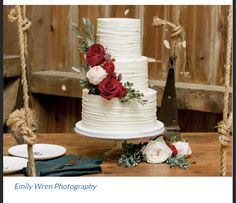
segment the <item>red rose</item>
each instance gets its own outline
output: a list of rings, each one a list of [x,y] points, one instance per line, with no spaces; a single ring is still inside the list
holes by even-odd
[[[174,156],[176,156],[178,152],[177,151],[176,147],[172,144],[167,144],[170,149],[171,149],[173,157]]]
[[[128,92],[126,88],[122,86],[122,88],[118,95],[118,96],[120,99],[125,96],[126,96],[127,92]]]
[[[104,63],[103,67],[105,71],[109,74],[113,74],[115,69],[114,63],[110,60],[108,60]]]
[[[103,46],[100,44],[96,44],[96,43],[92,45],[91,45],[88,50],[86,54],[86,60],[87,64],[89,64],[91,66],[95,66],[103,63],[105,59],[104,58],[105,54],[105,50]]]
[[[122,83],[119,82],[116,78],[109,76],[103,80],[98,86],[99,91],[101,96],[109,100],[113,98],[113,97],[117,97],[119,96],[120,92],[123,92],[123,87]]]

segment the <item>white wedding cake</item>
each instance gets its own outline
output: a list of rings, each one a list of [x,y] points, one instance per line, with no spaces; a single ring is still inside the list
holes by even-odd
[[[99,132],[110,132],[131,133],[135,131],[142,132],[155,128],[157,124],[156,107],[156,91],[148,88],[148,63],[146,57],[142,56],[141,49],[141,42],[140,21],[139,19],[119,18],[99,18],[97,21],[97,36],[99,41],[115,59],[116,73],[122,73],[122,83],[128,81],[134,84],[134,87],[144,94],[144,99],[147,100],[146,104],[142,105],[134,100],[128,101],[127,103],[123,103],[117,98],[112,98],[111,100],[107,100],[98,95],[88,94],[88,90],[84,89],[82,97],[82,122],[81,124],[83,128]]]

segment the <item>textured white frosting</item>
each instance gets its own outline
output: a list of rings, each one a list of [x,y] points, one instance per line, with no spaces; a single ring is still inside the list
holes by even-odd
[[[148,101],[144,106],[134,100],[122,104],[118,98],[114,98],[110,100],[107,100],[100,96],[88,94],[88,90],[84,89],[82,97],[82,126],[87,129],[105,132],[122,132],[131,134],[135,131],[146,131],[153,128],[157,125],[156,108],[156,91],[148,88],[148,65],[147,58],[141,55],[141,44],[140,21],[139,19],[121,18],[101,18],[97,20],[97,34],[100,43],[101,43],[107,48],[107,52],[111,54],[115,59],[115,70],[117,74],[122,73],[122,84],[128,81],[134,83],[134,88],[139,90],[144,93],[144,99]]]
[[[128,81],[134,83],[134,88],[144,92],[148,87],[148,65],[147,58],[141,55],[141,40],[140,23],[140,19],[122,18],[98,18],[97,21],[97,35],[100,43],[102,44],[107,48],[107,52],[111,54],[114,59],[115,57],[115,71],[118,73],[122,73],[122,81],[123,83]]]
[[[142,57],[127,59],[119,59],[115,61],[115,70],[117,74],[122,73],[122,78],[121,82],[124,83],[128,81],[133,83],[134,84],[134,88],[141,91],[145,91],[148,87],[148,65],[147,58],[143,56]]]
[[[132,132],[134,129],[142,131],[146,129],[153,128],[156,124],[157,117],[156,116],[156,91],[151,89],[147,89],[144,93],[144,99],[149,101],[144,105],[142,105],[136,101],[130,101],[126,103],[121,103],[118,98],[114,98],[109,101],[100,96],[96,95],[88,94],[88,90],[84,89],[82,97],[82,125],[86,128],[94,130],[104,131],[111,130],[121,132]]]
[[[140,29],[141,25],[140,23],[140,19],[120,18],[100,18],[98,19],[97,20],[97,35],[99,42],[103,44],[107,49],[107,50],[111,55],[117,59],[121,57],[125,57],[128,58],[133,57],[137,57],[141,56],[141,34]]]

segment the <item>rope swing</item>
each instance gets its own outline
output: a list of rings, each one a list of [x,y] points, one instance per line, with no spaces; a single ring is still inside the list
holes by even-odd
[[[222,176],[226,176],[226,165],[227,153],[227,149],[231,142],[232,134],[232,114],[229,115],[229,94],[230,80],[231,64],[231,60],[232,40],[232,6],[229,6],[229,12],[227,20],[228,21],[227,30],[227,41],[226,52],[225,79],[225,83],[224,102],[223,115],[223,119],[222,121],[218,123],[219,141],[221,145],[220,152],[220,171],[219,175]]]
[[[21,78],[22,76],[23,95],[24,103],[24,107],[16,110],[10,114],[6,124],[11,128],[11,133],[19,145],[20,144],[27,144],[28,156],[28,160],[29,176],[36,176],[34,159],[33,150],[33,146],[36,142],[36,136],[35,132],[37,128],[37,123],[35,114],[31,108],[30,110],[29,104],[28,85],[27,78],[26,61],[26,57],[28,57],[27,46],[27,32],[31,26],[31,22],[26,18],[26,6],[22,6],[22,7],[18,5],[13,8],[10,12],[8,16],[10,22],[16,22],[17,24],[19,38],[20,58],[22,71]]]

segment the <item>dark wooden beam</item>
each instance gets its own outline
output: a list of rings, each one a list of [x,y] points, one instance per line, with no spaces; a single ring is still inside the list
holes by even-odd
[[[176,89],[177,105],[178,109],[184,109],[201,111],[205,112],[220,113],[223,111],[223,106],[224,88],[225,87],[221,86],[202,84],[186,83],[180,82],[176,82]],[[157,90],[157,103],[158,107],[160,107],[164,89],[165,85],[165,81],[151,80],[149,82],[151,88]],[[230,88],[230,101],[232,97],[232,88]],[[229,102],[229,108],[232,109],[232,102]]]
[[[46,70],[48,71],[41,71],[33,72],[31,76],[31,80],[30,87],[32,93],[38,93],[51,95],[62,96],[78,98],[82,98],[82,88],[80,85],[80,78],[77,73],[72,72],[58,71]]]
[[[177,105],[178,109],[184,109],[201,111],[205,112],[220,113],[222,112],[223,108],[224,86],[220,86],[201,84],[186,83],[180,82],[176,82],[176,87]],[[80,78],[77,73],[71,72],[58,71],[50,70],[43,71],[33,72],[31,76],[31,92],[52,95],[63,96],[77,98],[81,98],[82,94],[82,88],[80,85]],[[149,86],[157,91],[157,106],[160,107],[164,89],[165,85],[165,81],[151,80],[149,82]],[[232,94],[232,87],[230,91]],[[230,103],[230,110],[231,108],[231,101]],[[231,100],[231,94],[230,97]]]

